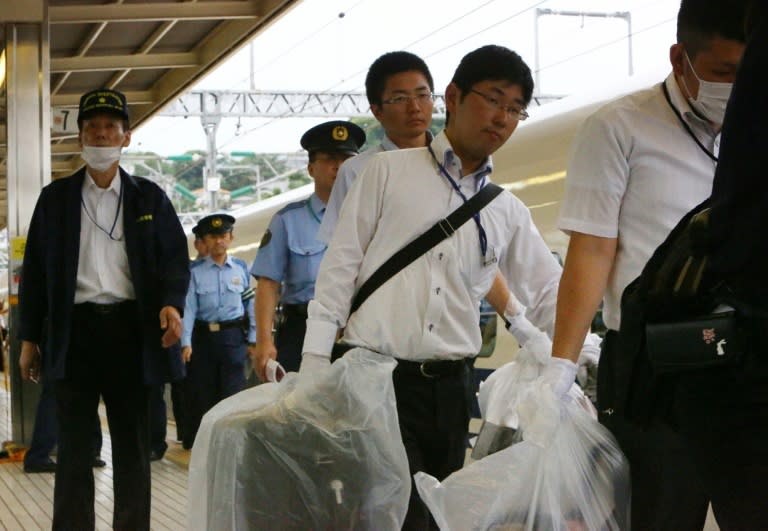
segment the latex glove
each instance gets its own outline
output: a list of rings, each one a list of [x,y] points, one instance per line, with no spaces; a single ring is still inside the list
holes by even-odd
[[[545,368],[541,376],[541,382],[545,385],[551,388],[557,398],[564,400],[568,400],[568,392],[572,385],[574,384],[578,367],[577,364],[567,359],[562,358],[552,357]]]
[[[509,302],[505,310],[504,317],[507,329],[517,340],[520,346],[523,346],[532,338],[543,333],[525,317],[525,308],[516,303],[513,297],[510,297]]]
[[[313,373],[330,367],[330,357],[322,355],[306,352],[302,354],[302,359],[299,370],[300,373]]]
[[[594,367],[598,366],[601,350],[600,346],[602,341],[600,337],[595,334],[588,334],[578,358],[578,363],[577,380],[582,387],[586,387],[588,383],[588,369]]]

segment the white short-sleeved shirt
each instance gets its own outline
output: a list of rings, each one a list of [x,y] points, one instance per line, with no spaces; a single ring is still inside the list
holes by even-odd
[[[617,250],[604,301],[603,317],[608,328],[618,330],[620,322],[620,300],[624,288],[639,275],[653,252],[685,214],[710,195],[716,164],[696,143],[677,118],[664,95],[661,83],[650,88],[628,95],[606,105],[587,119],[578,132],[572,147],[567,172],[566,189],[558,228],[568,233],[573,231],[608,238],[618,238]],[[694,114],[679,88],[674,76],[670,74],[665,81],[672,103],[679,111],[703,146],[716,155],[719,149],[719,134],[706,122]]]
[[[498,270],[506,277],[515,296],[529,308],[528,316],[537,326],[551,331],[561,269],[535,227],[527,207],[511,193],[503,192],[480,212],[481,223],[487,235],[488,249],[486,256],[495,255],[497,261],[484,261],[481,255],[478,228],[472,220],[385,283],[348,319],[351,300],[363,282],[397,251],[462,204],[462,199],[442,174],[426,147],[383,152],[373,156],[350,190],[342,207],[338,225],[320,267],[315,290],[315,299],[310,302],[304,351],[328,356],[339,327],[345,327],[344,341],[400,358],[413,360],[456,359],[474,355],[480,350],[479,303],[489,290]],[[431,142],[435,155],[454,178],[466,197],[471,197],[484,185],[488,171],[461,177],[459,162],[442,132]]]

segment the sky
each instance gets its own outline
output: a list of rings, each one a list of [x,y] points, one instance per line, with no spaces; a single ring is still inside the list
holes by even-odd
[[[500,44],[518,52],[534,72],[538,95],[571,95],[593,90],[627,76],[630,69],[628,35],[631,30],[632,68],[635,74],[660,71],[660,80],[669,66],[668,49],[675,40],[675,16],[680,3],[675,0],[464,0],[455,3],[442,0],[305,0],[194,86],[192,90],[295,90],[364,92],[364,80],[369,64],[384,52],[405,49],[422,57],[431,69],[437,94],[443,92],[460,60],[466,53],[486,44]],[[295,152],[300,150],[298,139],[304,131],[326,118],[241,119],[223,119],[217,134],[217,151]],[[166,156],[206,147],[205,134],[198,118],[155,117],[134,132],[131,151],[152,151]],[[605,13],[630,12],[631,20],[611,16],[574,16],[535,13],[539,10]],[[528,110],[535,117],[535,106]]]

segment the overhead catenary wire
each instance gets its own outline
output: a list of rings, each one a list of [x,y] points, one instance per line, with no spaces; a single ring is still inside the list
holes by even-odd
[[[401,49],[407,49],[431,36],[436,34],[472,14],[498,0],[490,0],[465,12],[461,15],[412,42]],[[243,138],[270,125],[276,121],[291,116],[290,111],[278,116],[270,119],[265,122],[241,132],[237,135],[232,136],[220,144],[222,148],[232,143],[236,140]],[[487,28],[479,31],[445,48],[446,49],[450,48],[491,28],[517,17],[534,8],[550,0],[540,0],[500,21],[493,24]],[[367,72],[368,66],[347,76],[342,77],[342,79],[320,92],[328,92],[350,79],[352,79],[363,73]],[[316,103],[309,108],[316,108],[320,103]],[[430,56],[440,52],[440,50],[429,55]],[[358,90],[363,87],[359,85]],[[359,5],[359,1],[355,6]]]
[[[615,44],[630,37],[636,36],[676,20],[673,18],[669,18],[635,31],[628,35],[624,35],[620,37],[600,44],[582,52],[572,55],[550,64],[541,67],[536,70],[538,72],[544,71],[577,58],[597,51]],[[540,5],[549,0],[542,0],[515,14],[501,21],[495,23],[469,36],[465,37],[426,56],[430,57],[455,46],[483,32],[511,19],[512,18]],[[248,129],[244,132],[241,132],[239,136],[233,136],[221,143],[219,147],[224,147],[230,144],[236,140],[270,125],[280,119],[292,116],[287,112],[280,116],[272,118],[265,122]],[[329,91],[341,84],[341,81],[324,90]],[[313,105],[312,108],[318,107],[319,103]]]

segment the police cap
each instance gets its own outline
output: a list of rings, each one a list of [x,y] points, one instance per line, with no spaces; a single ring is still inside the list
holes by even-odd
[[[199,225],[197,224],[191,229],[193,234],[194,234],[196,239],[201,239],[201,236],[199,232]]]
[[[127,121],[129,120],[126,98],[124,94],[116,90],[104,88],[100,88],[86,93],[81,96],[77,120],[78,123],[96,114],[104,113],[116,115]]]
[[[323,123],[316,126],[305,132],[300,141],[302,147],[311,154],[319,151],[331,153],[338,152],[353,154],[357,154],[360,148],[365,142],[366,135],[360,127],[351,122],[338,120]]]
[[[199,220],[193,231],[197,237],[201,238],[208,234],[224,234],[228,232],[231,232],[235,223],[235,219],[233,216],[226,214],[221,213],[217,214],[211,214]]]

